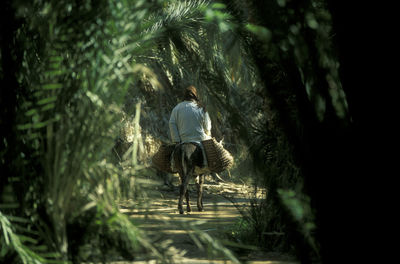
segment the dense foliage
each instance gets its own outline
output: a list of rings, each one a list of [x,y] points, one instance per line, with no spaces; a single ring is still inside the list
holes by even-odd
[[[318,176],[334,166],[341,144],[346,144],[346,133],[352,122],[346,97],[339,76],[339,61],[333,45],[331,13],[324,0],[296,1],[232,1],[218,2],[202,0],[172,1],[115,1],[111,0],[74,2],[68,1],[6,1],[2,10],[1,69],[1,177],[0,220],[2,233],[0,259],[12,262],[37,263],[53,261],[109,260],[119,255],[128,260],[138,256],[152,256],[167,261],[170,257],[165,247],[151,242],[119,209],[119,203],[140,196],[140,182],[133,179],[147,173],[148,161],[158,143],[168,140],[168,120],[171,109],[181,98],[181,89],[190,83],[196,86],[212,120],[214,137],[224,140],[226,148],[235,155],[236,165],[230,173],[234,181],[242,181],[267,189],[267,197],[262,201],[255,199],[248,212],[244,212],[242,221],[247,228],[231,238],[242,243],[253,243],[267,250],[293,252],[304,262],[331,256],[329,251],[323,251],[327,234],[321,227],[327,224],[324,196],[318,188],[324,186]],[[235,256],[218,244],[222,252],[236,262]],[[126,148],[116,150],[116,140]],[[326,175],[339,172],[338,167]],[[105,249],[115,250],[107,255]]]

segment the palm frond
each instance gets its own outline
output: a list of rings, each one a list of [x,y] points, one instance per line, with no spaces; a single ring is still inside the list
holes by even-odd
[[[37,233],[24,227],[23,225],[31,222],[27,219],[10,215],[6,215],[0,210],[0,231],[2,234],[0,242],[1,245],[0,260],[8,254],[13,251],[17,253],[19,259],[24,263],[32,263],[36,264],[49,263],[65,263],[62,261],[55,261],[60,256],[55,253],[49,253],[48,247],[40,244],[40,238]]]

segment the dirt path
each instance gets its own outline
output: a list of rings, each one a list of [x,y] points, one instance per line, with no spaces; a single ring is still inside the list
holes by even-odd
[[[186,207],[184,203],[185,214],[179,215],[177,208],[178,189],[176,182],[173,189],[161,184],[157,186],[148,194],[151,198],[150,203],[134,210],[126,208],[125,213],[130,215],[142,230],[145,230],[147,235],[160,246],[167,248],[172,261],[176,263],[235,263],[235,257],[230,257],[229,251],[223,250],[220,241],[226,241],[226,234],[231,231],[241,218],[238,208],[243,209],[249,205],[247,194],[252,190],[247,186],[230,183],[211,183],[206,181],[204,188],[203,200],[205,212],[198,212],[196,205],[196,193],[194,183],[189,185],[192,213],[186,213]],[[271,253],[264,253],[258,250],[245,249],[245,255],[236,256],[240,262],[253,263],[280,263],[284,264],[295,263],[289,257]],[[150,263],[144,260],[133,263]]]

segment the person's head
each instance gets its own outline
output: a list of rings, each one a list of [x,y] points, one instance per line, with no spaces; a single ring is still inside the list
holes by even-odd
[[[198,107],[203,109],[204,113],[205,112],[207,111],[205,106],[202,104],[198,95],[197,90],[193,85],[189,85],[184,91],[184,100],[187,101],[195,101]]]
[[[197,89],[192,85],[191,85],[186,88],[185,87],[184,94],[184,100],[190,101],[193,100],[198,102],[199,100],[197,92]]]

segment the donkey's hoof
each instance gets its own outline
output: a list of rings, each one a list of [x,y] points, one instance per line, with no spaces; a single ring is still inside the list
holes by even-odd
[[[190,207],[188,207],[187,210],[188,213],[192,211]]]
[[[204,211],[204,209],[202,208],[198,208],[199,213],[200,212]]]
[[[179,211],[180,214],[184,214],[184,211],[182,210]]]

